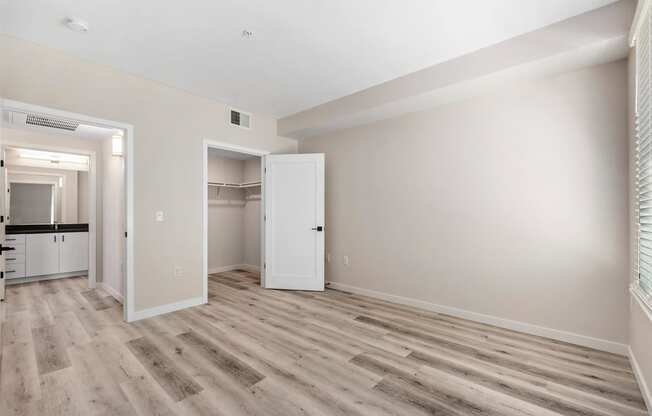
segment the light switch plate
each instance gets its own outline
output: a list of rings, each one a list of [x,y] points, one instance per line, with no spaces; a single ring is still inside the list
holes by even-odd
[[[163,211],[157,211],[155,214],[155,220],[158,222],[163,222],[164,220],[164,215]]]

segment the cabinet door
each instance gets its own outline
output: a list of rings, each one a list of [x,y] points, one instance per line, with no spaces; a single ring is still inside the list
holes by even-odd
[[[57,234],[30,234],[26,235],[25,252],[26,258],[25,275],[29,277],[42,275],[55,274],[59,272],[59,238]]]
[[[88,269],[88,252],[89,248],[88,243],[88,232],[74,232],[72,233],[64,233],[60,234],[60,272],[63,273],[81,271]]]

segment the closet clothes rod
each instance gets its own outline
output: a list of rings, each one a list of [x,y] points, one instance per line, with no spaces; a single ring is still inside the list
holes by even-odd
[[[239,184],[237,183],[212,182],[208,182],[208,186],[218,187],[235,188],[245,188],[261,186],[261,181],[256,181],[258,182],[248,182]]]

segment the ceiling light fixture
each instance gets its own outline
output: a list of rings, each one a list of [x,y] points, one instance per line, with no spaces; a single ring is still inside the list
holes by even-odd
[[[245,39],[252,39],[254,34],[253,33],[253,32],[246,29],[243,29],[241,33],[241,37]]]
[[[89,28],[88,23],[82,20],[70,17],[65,19],[65,25],[71,30],[80,33],[84,33],[88,32]]]

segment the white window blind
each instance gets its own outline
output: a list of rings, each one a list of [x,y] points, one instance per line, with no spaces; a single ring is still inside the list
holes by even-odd
[[[637,280],[635,289],[644,300],[649,301],[652,294],[652,113],[651,109],[652,89],[650,51],[652,44],[650,37],[652,33],[650,14],[646,13],[638,29],[635,48],[636,54],[636,197],[637,201],[636,210],[638,222],[636,247],[637,245]]]

